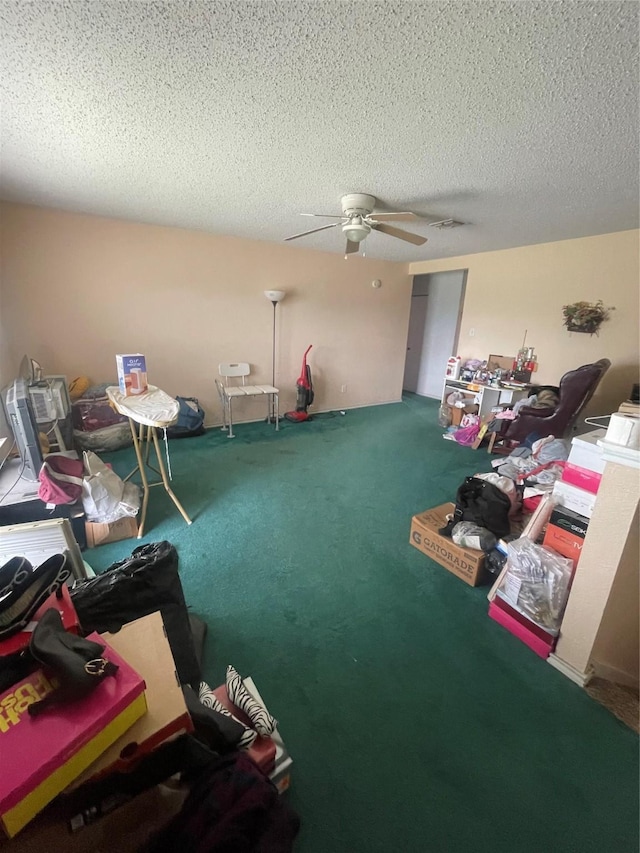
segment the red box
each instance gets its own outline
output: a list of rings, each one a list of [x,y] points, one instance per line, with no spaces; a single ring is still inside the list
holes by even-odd
[[[271,774],[275,768],[276,748],[276,744],[271,738],[258,735],[251,747],[246,752],[249,757],[259,766],[266,775]],[[252,727],[249,718],[229,700],[225,685],[221,685],[213,691],[218,701],[240,721],[249,727]]]
[[[64,584],[61,588],[62,597],[58,598],[54,592],[35,613],[31,622],[21,631],[5,639],[0,642],[0,657],[16,652],[28,647],[35,625],[48,609],[55,608],[60,612],[64,629],[76,635],[80,634],[80,625],[78,617],[70,597],[69,589]]]
[[[543,545],[561,555],[573,561],[573,569],[577,568],[589,522],[584,516],[563,507],[556,507],[553,511],[544,536]]]
[[[595,494],[598,492],[602,476],[601,474],[590,470],[569,462],[565,462],[561,480]]]
[[[489,616],[505,628],[529,647],[541,658],[546,659],[553,650],[555,646],[557,638],[552,636],[514,609],[506,602],[497,595],[489,605]]]
[[[54,685],[39,669],[0,695],[0,742],[2,758],[2,771],[0,775],[0,824],[11,838],[23,827],[110,745],[128,729],[146,712],[145,682],[112,648],[105,647],[104,657],[119,666],[115,675],[104,678],[88,696],[71,703],[52,706],[39,716],[31,717],[28,712],[28,706],[52,691]],[[100,643],[100,635],[92,634],[89,639]]]

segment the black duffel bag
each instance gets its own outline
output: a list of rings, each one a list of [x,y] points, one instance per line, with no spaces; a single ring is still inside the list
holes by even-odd
[[[178,572],[178,555],[174,546],[166,541],[139,546],[129,557],[112,565],[103,573],[92,579],[77,584],[71,591],[71,597],[84,632],[116,632],[125,624],[159,610],[162,616],[180,682],[192,685],[197,691],[201,675],[182,587]]]
[[[509,514],[511,510],[511,501],[507,495],[492,483],[477,477],[467,477],[457,490],[454,516],[445,527],[439,530],[440,535],[450,536],[454,526],[459,522],[464,521],[472,522],[490,531],[499,539],[506,536],[510,533],[510,527]]]

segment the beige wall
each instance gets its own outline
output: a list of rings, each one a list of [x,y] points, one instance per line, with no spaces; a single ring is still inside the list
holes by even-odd
[[[637,469],[607,461],[594,511],[590,522],[563,621],[555,655],[579,673],[585,673],[594,666],[610,678],[633,684],[638,683],[638,508],[640,496],[640,477]]]
[[[592,654],[592,663],[598,673],[606,675],[615,681],[623,678],[626,683],[637,685],[639,680],[640,652],[639,600],[640,590],[638,567],[640,550],[638,507],[636,512],[629,530],[629,537],[626,543],[595,642]]]
[[[411,264],[409,268],[413,275],[453,269],[468,269],[467,283],[458,354],[465,358],[485,358],[491,353],[514,355],[521,345],[526,331],[526,344],[535,347],[539,363],[535,379],[540,383],[556,384],[566,371],[604,357],[612,360],[612,366],[590,404],[586,413],[599,414],[617,410],[619,402],[628,397],[633,382],[638,382],[639,346],[639,231],[633,230],[617,233]],[[598,336],[568,333],[562,324],[562,306],[579,300],[594,301],[599,299],[616,308],[610,320],[604,323]]]
[[[89,376],[95,383],[115,380],[115,354],[140,351],[146,355],[150,382],[173,394],[198,397],[206,411],[208,424],[222,421],[213,379],[220,361],[249,361],[255,369],[255,382],[271,382],[272,305],[263,294],[263,289],[282,289],[289,293],[278,308],[280,345],[276,380],[283,392],[281,411],[293,407],[302,354],[310,342],[314,345],[310,356],[316,393],[316,410],[352,407],[400,400],[412,282],[405,265],[313,251],[287,245],[218,236],[202,232],[160,227],[11,204],[2,205],[2,318],[8,337],[8,353],[14,373],[25,353],[39,360],[47,372]],[[262,418],[264,405],[248,400],[234,412],[239,420]],[[371,287],[374,278],[383,281],[380,290]]]

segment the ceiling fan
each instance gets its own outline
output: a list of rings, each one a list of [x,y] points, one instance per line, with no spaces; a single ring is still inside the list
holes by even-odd
[[[334,219],[339,221],[287,237],[285,241],[292,240],[341,225],[342,231],[346,238],[345,258],[350,254],[358,252],[361,244],[370,233],[374,230],[416,245],[423,245],[428,238],[401,229],[386,223],[397,221],[418,220],[422,218],[411,212],[386,212],[374,213],[376,198],[370,194],[352,193],[341,197],[342,216],[332,215],[302,213],[305,216]],[[429,221],[429,225],[445,227],[461,224],[452,220],[442,220],[437,222]]]

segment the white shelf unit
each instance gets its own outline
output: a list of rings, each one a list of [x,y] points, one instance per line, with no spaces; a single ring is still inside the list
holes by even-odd
[[[468,400],[469,404],[477,403],[479,407],[479,415],[482,420],[489,415],[494,407],[513,404],[523,397],[528,396],[528,388],[514,389],[474,384],[467,381],[445,377],[441,403],[445,406],[447,397],[454,391],[461,391]]]

